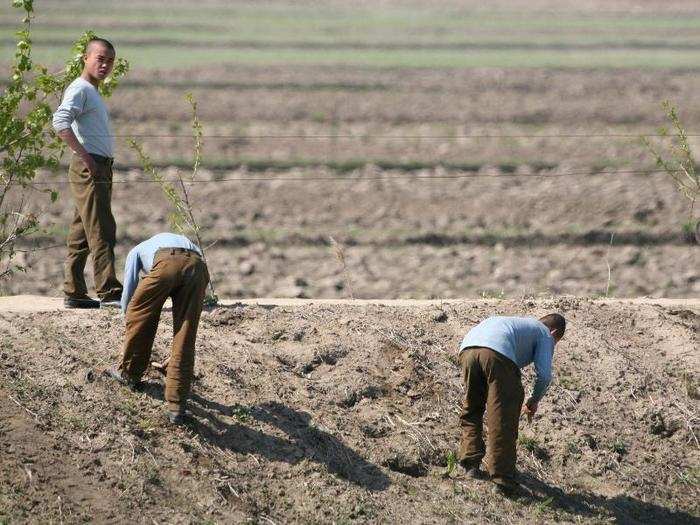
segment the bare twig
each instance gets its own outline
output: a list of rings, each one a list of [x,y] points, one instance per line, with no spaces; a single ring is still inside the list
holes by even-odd
[[[28,479],[28,483],[31,484],[32,484],[33,480],[33,473],[27,464],[23,465],[23,470],[26,475]]]
[[[342,246],[336,241],[334,237],[330,236],[329,240],[335,256],[341,265],[342,269],[343,276],[349,293],[350,299],[354,299],[354,297],[350,275],[348,271],[344,250]]]
[[[13,396],[9,395],[8,398],[21,408],[34,417],[35,421],[39,422],[39,415],[29,409],[23,405],[16,399]]]
[[[159,467],[159,465],[156,459],[149,449],[149,448],[144,445],[142,445],[144,449],[150,457],[156,467]]]
[[[63,511],[62,500],[61,496],[59,496],[57,497],[57,501],[59,508],[59,515],[60,523],[62,523],[64,522],[63,515]]]
[[[204,248],[200,234],[200,228],[194,216],[193,210],[190,202],[189,195],[185,184],[178,171],[178,177],[182,192],[184,203],[184,209],[190,228],[193,232],[198,246],[202,247],[202,258],[204,263],[208,266]],[[215,290],[211,278],[209,281],[209,286],[212,296],[216,298]]]
[[[608,249],[606,253],[606,259],[605,259],[608,271],[608,278],[606,288],[605,297],[609,297],[609,293],[611,284],[611,266],[609,262],[609,257],[610,251],[613,245],[614,233],[615,232],[611,233],[610,242]]]
[[[174,208],[171,221],[175,229],[183,233],[190,232],[194,235],[196,243],[200,247],[203,261],[207,265],[206,250],[214,244],[204,247],[199,224],[195,216],[187,186],[194,181],[202,161],[203,135],[202,127],[197,115],[197,104],[190,92],[185,96],[192,107],[192,119],[193,137],[195,142],[194,149],[194,160],[191,174],[186,180],[181,173],[177,170],[177,180],[175,185],[166,179],[155,167],[150,158],[144,151],[142,146],[133,138],[129,140],[129,144],[136,152],[142,165],[143,171],[159,184],[165,195]],[[212,296],[207,298],[208,305],[219,302],[211,278],[208,285]]]
[[[219,239],[216,239],[203,249],[203,251],[209,250],[211,248],[219,242]]]
[[[685,423],[696,445],[696,447],[700,449],[700,442],[695,434],[691,420],[688,416],[688,414],[684,408],[674,401],[673,404],[675,406],[679,409],[682,415],[681,418]]]

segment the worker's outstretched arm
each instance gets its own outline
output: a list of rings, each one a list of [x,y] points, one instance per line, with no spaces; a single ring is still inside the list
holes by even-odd
[[[535,350],[533,362],[535,367],[536,377],[531,394],[525,404],[523,411],[531,421],[538,408],[538,404],[546,392],[551,382],[552,376],[552,362],[553,358],[554,344],[551,339],[543,340],[539,341]]]
[[[123,279],[123,288],[121,300],[121,309],[124,314],[126,312],[128,305],[135,291],[139,281],[139,273],[142,268],[142,263],[136,248],[133,248],[129,253],[126,260]]]

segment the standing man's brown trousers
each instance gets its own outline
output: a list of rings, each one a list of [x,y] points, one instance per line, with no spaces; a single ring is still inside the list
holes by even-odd
[[[139,381],[149,364],[152,348],[163,305],[169,296],[173,299],[173,340],[166,378],[165,397],[171,411],[178,411],[183,406],[189,393],[194,373],[195,341],[209,275],[205,264],[196,252],[180,248],[164,248],[157,251],[150,271],[139,283],[126,311],[126,338],[123,359],[119,368],[123,376]]]
[[[70,188],[76,204],[67,239],[68,254],[65,266],[65,276],[64,291],[67,296],[73,298],[87,298],[87,288],[84,276],[84,269],[89,253],[93,255],[94,281],[97,294],[101,300],[119,299],[122,292],[122,285],[116,277],[115,266],[114,247],[116,243],[116,225],[111,209],[112,181],[112,160],[105,157],[93,156],[98,166],[98,173],[93,176],[89,173],[85,163],[75,154],[70,162],[69,173]]]
[[[493,481],[506,483],[514,479],[516,472],[516,448],[520,413],[524,397],[520,370],[515,363],[503,355],[488,348],[475,347],[463,350],[459,358],[466,391],[466,398],[460,418],[462,431],[458,458],[465,467],[478,467],[485,454],[485,446],[482,434],[484,410],[487,410],[488,442],[488,455],[486,459],[486,467]]]

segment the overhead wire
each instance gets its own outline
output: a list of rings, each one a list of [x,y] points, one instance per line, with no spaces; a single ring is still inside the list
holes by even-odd
[[[281,176],[271,176],[225,177],[221,178],[188,180],[184,176],[182,182],[186,185],[211,184],[229,182],[259,182],[274,181],[297,182],[331,182],[352,181],[356,182],[371,181],[413,180],[430,181],[471,179],[525,177],[550,178],[556,178],[585,175],[595,176],[630,175],[641,175],[659,173],[666,173],[664,169],[643,169],[607,171],[603,168],[578,171],[547,173],[546,169],[536,172],[524,173],[508,172],[495,175],[471,171],[467,173],[455,174],[435,174],[363,175],[332,175],[328,176],[302,175],[297,177]],[[140,184],[179,183],[181,179],[165,178],[160,180],[151,178],[143,179],[91,180],[96,184]],[[22,185],[27,187],[38,186],[51,186],[59,184],[70,184],[70,180],[64,179],[50,181],[35,181],[25,184],[18,181],[10,181],[9,185]],[[436,164],[437,166],[424,169],[434,169],[442,165]],[[323,164],[319,163],[320,168]]]

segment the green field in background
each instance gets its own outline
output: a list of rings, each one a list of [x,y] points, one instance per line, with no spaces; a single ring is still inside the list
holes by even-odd
[[[696,68],[700,65],[700,51],[668,51],[660,50],[646,51],[604,50],[593,53],[585,51],[481,50],[477,52],[465,51],[401,50],[397,51],[377,50],[335,50],[239,49],[186,49],[163,46],[127,46],[118,46],[118,55],[128,58],[133,68],[146,69],[178,69],[217,64],[237,64],[266,66],[279,65],[337,65],[384,68],[459,68],[492,67],[514,68],[518,67],[563,68]],[[45,63],[58,63],[68,56],[68,49],[38,47],[35,51],[35,60]]]
[[[151,28],[120,26],[116,24],[110,27],[99,24],[42,26],[37,23],[32,32],[35,42],[63,42],[68,46],[84,28],[91,28],[101,35],[118,42],[136,42],[157,45],[159,41],[168,40],[183,46],[190,44],[260,44],[283,45],[288,44],[313,45],[333,44],[337,46],[423,46],[438,47],[473,46],[548,47],[559,48],[591,46],[670,48],[675,47],[700,47],[700,29],[669,34],[665,31],[598,32],[594,31],[577,33],[555,30],[547,32],[472,30],[445,31],[435,35],[428,30],[409,35],[389,27],[383,32],[356,34],[351,31],[314,33],[283,29],[273,32],[253,27],[229,29],[224,27],[158,26]],[[0,24],[0,38],[7,46],[14,39],[15,23]]]
[[[61,63],[68,57],[71,42],[85,30],[92,29],[115,42],[120,55],[128,57],[135,67],[170,69],[222,63],[237,63],[262,66],[280,64],[361,66],[387,68],[433,67],[442,68],[494,67],[597,68],[697,68],[700,64],[700,8],[697,15],[671,16],[667,13],[647,14],[576,13],[476,11],[383,7],[371,8],[296,6],[292,3],[236,4],[231,6],[221,3],[199,5],[195,2],[174,4],[166,8],[147,8],[148,2],[116,4],[94,1],[37,2],[37,17],[33,24],[36,60],[51,64]],[[0,34],[1,62],[6,62],[12,57],[14,32],[19,23],[20,11],[6,7],[0,11]],[[216,45],[212,49],[205,48],[208,42]]]

